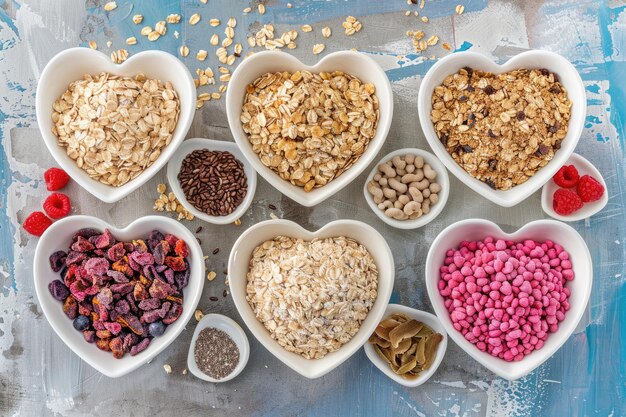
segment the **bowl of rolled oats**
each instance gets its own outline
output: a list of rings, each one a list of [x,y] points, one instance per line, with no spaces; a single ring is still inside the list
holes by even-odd
[[[583,83],[578,73],[571,63],[559,55],[548,51],[531,50],[517,55],[500,66],[486,56],[472,52],[455,53],[440,60],[428,71],[421,85],[418,98],[418,111],[423,132],[435,154],[455,176],[469,187],[493,202],[504,207],[514,206],[528,197],[546,183],[567,160],[578,143],[582,130],[586,113],[586,97]]]
[[[384,71],[371,57],[352,51],[330,53],[313,66],[307,66],[291,55],[274,51],[267,51],[254,54],[241,63],[233,73],[227,95],[227,114],[230,128],[239,147],[258,173],[283,194],[304,206],[314,206],[339,191],[359,175],[373,160],[385,141],[391,123],[393,111],[393,97],[389,81]]]
[[[86,190],[101,200],[108,203],[117,201],[134,191],[160,170],[174,153],[185,137],[193,119],[196,93],[192,77],[183,63],[172,55],[161,51],[149,51],[138,53],[118,65],[101,52],[85,48],[71,48],[56,55],[44,68],[37,88],[36,111],[39,127],[47,148],[60,166]]]
[[[353,220],[340,220],[329,223],[315,232],[310,232],[293,222],[285,220],[269,220],[257,224],[244,232],[235,243],[229,257],[229,284],[234,303],[245,324],[261,344],[286,365],[307,378],[318,378],[343,363],[366,342],[382,318],[390,298],[394,280],[394,265],[392,253],[383,237],[369,225]]]

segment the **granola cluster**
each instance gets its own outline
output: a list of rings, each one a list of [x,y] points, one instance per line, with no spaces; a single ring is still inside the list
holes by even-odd
[[[526,181],[547,164],[555,155],[567,133],[572,103],[565,89],[560,83],[557,75],[545,69],[520,69],[500,74],[494,74],[466,67],[446,78],[442,84],[436,87],[432,96],[431,119],[440,140],[455,161],[472,176],[499,190],[507,190]]]

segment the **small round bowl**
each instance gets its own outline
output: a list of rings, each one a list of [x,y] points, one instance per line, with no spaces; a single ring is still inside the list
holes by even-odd
[[[41,74],[36,93],[36,110],[37,120],[43,141],[56,162],[84,189],[105,203],[113,203],[123,198],[144,184],[164,166],[184,139],[191,125],[195,113],[196,91],[192,77],[187,68],[178,58],[166,52],[154,50],[137,53],[121,64],[116,64],[111,61],[110,57],[101,52],[87,48],[78,47],[65,50],[52,57]],[[68,156],[65,149],[58,145],[57,138],[52,132],[52,105],[66,90],[71,82],[82,79],[85,74],[97,74],[105,72],[123,76],[133,76],[143,72],[147,77],[171,82],[179,97],[180,103],[180,114],[170,144],[163,148],[161,155],[136,178],[119,187],[110,186],[93,179]]]
[[[173,342],[183,330],[193,314],[200,299],[205,281],[205,269],[202,251],[193,233],[180,222],[163,216],[147,216],[139,218],[123,228],[117,228],[98,218],[82,215],[77,215],[64,218],[53,223],[39,240],[33,260],[33,275],[38,302],[46,318],[56,333],[75,354],[98,371],[111,378],[120,377],[138,368],[151,360]],[[168,326],[162,336],[154,338],[146,350],[134,356],[127,354],[121,359],[115,359],[111,353],[98,349],[96,345],[85,341],[82,333],[73,328],[72,322],[63,312],[62,303],[54,299],[48,289],[48,284],[60,276],[52,270],[48,258],[54,252],[60,250],[66,251],[76,232],[83,228],[92,228],[102,231],[108,228],[116,239],[127,241],[134,239],[144,239],[153,230],[159,230],[165,234],[170,233],[184,240],[189,248],[190,279],[184,290],[183,311],[178,320]]]
[[[539,220],[528,223],[513,233],[504,233],[496,223],[481,219],[468,219],[454,223],[443,230],[435,239],[431,245],[426,259],[425,276],[427,291],[435,313],[453,341],[471,357],[502,378],[512,381],[525,376],[551,357],[567,340],[575,330],[585,311],[591,292],[593,277],[592,260],[586,243],[576,230],[565,223],[553,220]],[[455,329],[444,301],[438,290],[438,282],[440,278],[440,267],[443,265],[447,250],[458,246],[461,241],[479,240],[488,236],[515,241],[530,239],[541,241],[551,240],[561,245],[569,254],[572,261],[575,278],[566,284],[571,292],[569,299],[570,309],[556,332],[549,335],[542,348],[532,352],[519,361],[508,362],[480,350]]]
[[[202,318],[196,327],[190,345],[187,362],[187,367],[196,377],[209,382],[217,383],[229,381],[234,378],[242,372],[248,362],[250,349],[249,343],[246,335],[242,328],[232,319],[226,316],[219,314],[208,314]],[[212,327],[224,331],[235,343],[239,349],[240,357],[237,365],[231,374],[221,379],[215,379],[202,372],[198,367],[195,360],[194,351],[196,342],[200,332],[204,329]]]
[[[445,167],[435,155],[429,152],[415,148],[405,148],[394,151],[388,154],[377,163],[372,170],[366,180],[363,189],[365,199],[372,210],[382,221],[391,226],[400,229],[415,229],[423,226],[427,224],[440,214],[446,204],[449,194],[450,187],[448,173]],[[367,185],[373,178],[378,171],[377,167],[399,155],[401,156],[406,154],[414,154],[423,157],[424,161],[430,165],[437,173],[436,182],[441,185],[442,189],[439,194],[439,201],[431,207],[429,213],[412,220],[397,220],[386,216],[383,210],[379,209],[372,196],[367,189]]]
[[[186,140],[183,142],[177,151],[171,158],[167,166],[167,178],[170,186],[174,194],[181,204],[191,213],[196,217],[209,223],[216,224],[227,224],[232,223],[243,215],[250,206],[255,194],[257,181],[256,172],[235,143],[231,142],[209,139],[195,138]],[[183,159],[192,152],[201,149],[207,149],[213,151],[227,151],[234,155],[242,164],[247,178],[248,190],[244,199],[238,207],[230,214],[223,216],[212,216],[197,209],[187,200],[177,178]]]
[[[579,154],[573,153],[564,165],[574,165],[582,178],[583,175],[589,175],[598,181],[604,187],[605,191],[603,195],[599,200],[592,202],[584,203],[583,207],[577,211],[569,215],[564,216],[555,212],[553,208],[553,195],[560,187],[551,179],[542,187],[541,202],[543,211],[551,217],[566,222],[572,222],[582,220],[591,216],[602,210],[608,202],[608,190],[604,179],[600,173],[593,164]]]
[[[352,51],[341,51],[328,54],[313,66],[306,65],[288,53],[276,51],[262,51],[254,54],[241,62],[233,73],[226,95],[226,107],[229,126],[236,143],[258,173],[275,188],[287,197],[304,206],[311,207],[325,200],[352,182],[374,159],[385,141],[390,128],[393,114],[393,95],[390,82],[385,72],[375,60],[364,54]],[[243,129],[240,117],[247,86],[260,76],[269,72],[286,71],[293,71],[306,70],[316,73],[337,70],[356,76],[364,82],[371,82],[375,87],[379,105],[379,117],[376,133],[370,141],[366,150],[350,168],[324,186],[314,189],[309,192],[283,179],[276,173],[262,163],[259,157],[253,150],[247,135]]]
[[[437,317],[430,313],[401,305],[393,304],[389,304],[382,319],[384,319],[396,313],[404,314],[410,318],[420,321],[437,333],[441,334],[443,338],[437,349],[435,359],[429,369],[419,374],[418,378],[411,380],[406,379],[395,373],[388,364],[383,361],[376,352],[372,344],[368,343],[364,344],[364,349],[367,356],[372,363],[387,376],[396,382],[404,386],[411,387],[417,387],[424,383],[435,373],[443,359],[447,348],[448,338],[446,331]]]

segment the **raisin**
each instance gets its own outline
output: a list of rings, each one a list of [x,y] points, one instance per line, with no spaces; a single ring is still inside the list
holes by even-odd
[[[488,161],[489,167],[489,169],[492,171],[496,170],[497,166],[497,160],[495,159],[491,159]]]
[[[471,78],[474,72],[475,71],[471,68],[466,66],[467,67],[463,67],[463,71],[464,69],[467,73],[467,75],[470,79]]]
[[[556,94],[561,93],[561,87],[560,89],[559,85],[555,84],[556,85],[552,85],[548,91],[551,93]]]
[[[464,145],[460,148],[462,149],[464,153],[469,153],[473,152],[474,149],[469,145]]]
[[[522,111],[518,111],[516,115],[516,117],[518,121],[523,121],[526,117],[525,113]]]
[[[487,185],[493,189],[496,189],[496,185],[495,184],[490,178],[486,178],[484,181]]]
[[[485,94],[490,95],[494,94],[496,91],[491,85],[487,85],[483,90]]]
[[[468,100],[468,97],[465,95],[461,95],[458,99],[459,102],[464,102]]]
[[[487,133],[487,136],[491,138],[495,138],[497,137],[490,128]]]

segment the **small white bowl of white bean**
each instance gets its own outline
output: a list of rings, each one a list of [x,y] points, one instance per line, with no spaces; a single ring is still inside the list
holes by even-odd
[[[364,195],[367,202],[375,214],[384,222],[393,227],[401,229],[413,229],[421,227],[433,220],[443,209],[447,201],[450,187],[448,174],[445,167],[434,154],[417,148],[403,148],[388,154],[379,161],[369,175],[364,185]]]

